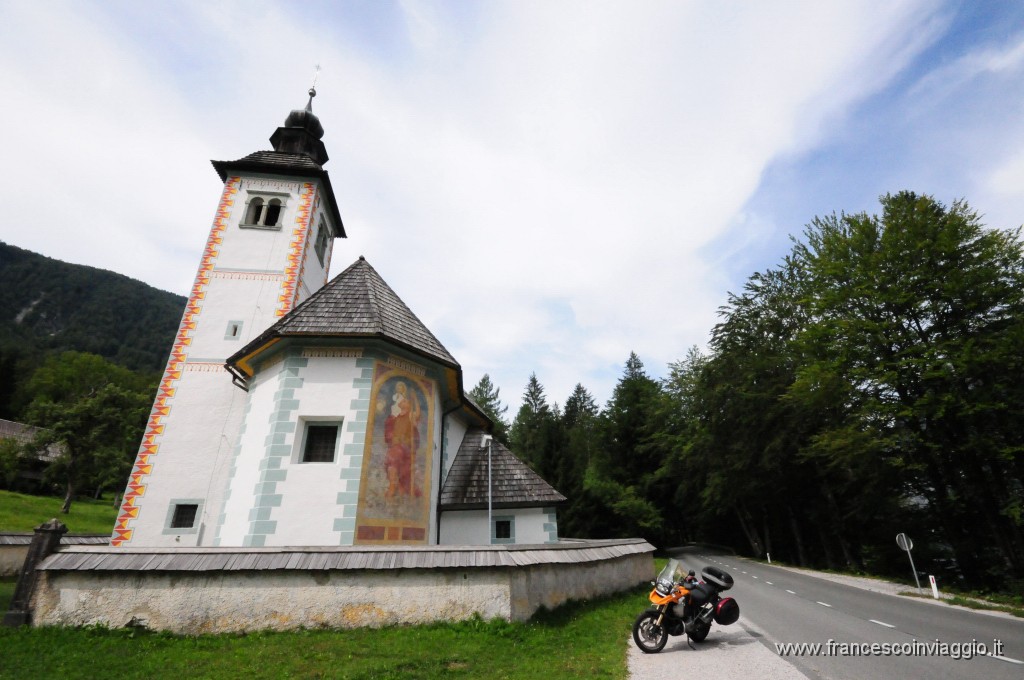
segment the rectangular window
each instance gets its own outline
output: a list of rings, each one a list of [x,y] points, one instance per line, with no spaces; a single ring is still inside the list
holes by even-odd
[[[327,224],[322,217],[319,224],[315,242],[315,249],[320,265],[324,267],[325,259],[325,255],[329,237]]]
[[[244,323],[242,320],[233,320],[228,322],[224,338],[226,340],[239,340],[241,337],[241,333]]]
[[[511,538],[511,521],[507,520],[500,520],[495,522],[495,539],[507,539]]]
[[[491,536],[491,544],[515,544],[515,519],[514,515],[505,515],[492,517]]]
[[[194,526],[199,504],[176,504],[174,508],[170,526],[172,529],[177,528],[191,528]]]
[[[334,462],[340,426],[336,424],[314,423],[307,423],[301,461],[306,463],[317,462]]]

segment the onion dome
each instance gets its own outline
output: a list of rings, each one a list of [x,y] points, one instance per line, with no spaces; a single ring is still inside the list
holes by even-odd
[[[304,154],[321,166],[328,161],[326,150],[321,140],[324,134],[324,129],[318,117],[312,111],[312,101],[316,94],[315,88],[310,88],[308,102],[305,108],[291,111],[283,125],[277,129],[270,139],[275,151],[289,153]]]

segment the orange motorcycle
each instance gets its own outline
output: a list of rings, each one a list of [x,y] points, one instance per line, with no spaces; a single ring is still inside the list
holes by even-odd
[[[709,566],[701,570],[702,580],[698,581],[692,571],[685,576],[678,561],[671,558],[652,584],[654,588],[648,596],[653,606],[639,615],[634,623],[632,631],[634,642],[644,653],[657,653],[663,649],[669,636],[687,635],[689,641],[702,642],[710,632],[712,620],[720,625],[730,625],[739,619],[739,606],[732,597],[721,597],[721,593],[730,589],[735,581],[726,571]]]

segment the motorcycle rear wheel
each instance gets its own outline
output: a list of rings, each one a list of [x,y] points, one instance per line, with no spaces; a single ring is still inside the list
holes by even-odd
[[[704,641],[710,632],[711,625],[710,624],[699,625],[691,632],[688,635],[690,640],[699,643]]]
[[[668,637],[668,633],[664,626],[657,626],[656,621],[662,613],[656,610],[648,610],[641,613],[634,622],[632,633],[635,644],[645,653],[657,653],[665,647]]]

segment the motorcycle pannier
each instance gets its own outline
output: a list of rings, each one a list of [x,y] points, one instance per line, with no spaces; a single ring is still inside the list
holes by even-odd
[[[740,612],[739,607],[735,600],[729,596],[720,600],[717,604],[715,609],[714,618],[715,622],[721,625],[729,625],[734,623],[738,620]]]
[[[720,591],[724,591],[730,589],[734,583],[733,577],[725,571],[712,566],[703,567],[701,574],[705,582],[710,583],[717,587]]]

